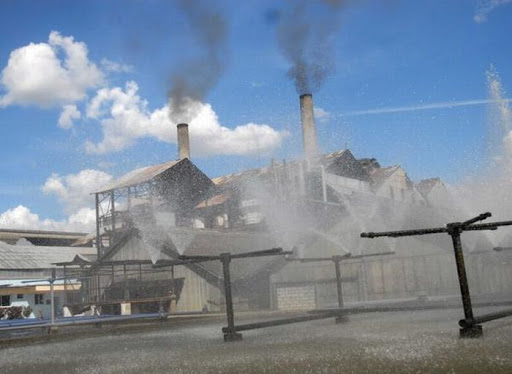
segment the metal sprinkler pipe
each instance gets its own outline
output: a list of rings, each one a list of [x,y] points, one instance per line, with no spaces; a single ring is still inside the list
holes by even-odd
[[[477,317],[474,317],[464,261],[464,258],[461,241],[461,233],[464,231],[489,230],[495,230],[499,227],[512,225],[512,221],[505,221],[480,224],[475,223],[492,216],[490,212],[486,212],[466,221],[449,223],[443,228],[437,228],[413,230],[408,230],[384,232],[377,233],[371,232],[361,233],[361,238],[374,238],[383,236],[392,237],[400,237],[421,235],[443,233],[447,233],[451,236],[455,259],[465,318],[461,324],[460,337],[478,337],[482,335],[482,328],[479,323],[487,321],[490,319],[483,320]],[[507,316],[508,314],[504,312],[494,319]]]

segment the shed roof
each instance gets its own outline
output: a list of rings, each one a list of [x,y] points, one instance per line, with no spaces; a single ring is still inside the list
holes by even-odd
[[[180,160],[175,160],[160,164],[140,168],[132,171],[126,174],[114,181],[110,183],[94,193],[102,193],[131,186],[135,186],[149,181],[171,168],[183,161],[186,159],[182,159]]]
[[[124,245],[115,245],[102,259],[108,262],[111,258],[122,257],[123,248],[129,248],[129,237],[133,235],[139,236],[145,244],[161,251],[160,259],[177,259],[179,255],[195,256],[216,255],[227,252],[234,254],[267,249],[279,246],[278,239],[268,234],[262,233],[230,232],[218,230],[203,229],[174,228],[170,230],[165,230],[158,226],[152,226],[144,230],[132,230],[127,233]],[[231,277],[233,282],[249,279],[264,270],[272,267],[275,262],[279,260],[275,255],[267,257],[262,257],[233,260],[233,266],[231,266]],[[220,280],[223,276],[222,265],[219,261],[209,261],[185,266],[194,269],[202,269]],[[139,247],[138,260],[148,259],[148,249]],[[132,255],[131,259],[136,260]]]
[[[60,247],[26,246],[11,245],[0,242],[0,269],[46,269],[53,268],[55,263],[72,261],[77,254],[90,255],[96,253],[96,249],[88,247]]]
[[[80,239],[87,235],[86,233],[76,232],[52,231],[34,230],[12,229],[0,229],[0,241],[2,241],[11,244],[15,244],[18,240],[23,238],[35,245],[46,245],[50,246],[55,245],[63,245],[65,246],[72,242]]]

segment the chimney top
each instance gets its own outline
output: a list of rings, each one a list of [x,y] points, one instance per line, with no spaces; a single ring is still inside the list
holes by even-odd
[[[188,124],[185,123],[181,123],[177,125],[177,134],[178,148],[179,158],[180,160],[186,158],[190,159],[190,147],[189,143]]]

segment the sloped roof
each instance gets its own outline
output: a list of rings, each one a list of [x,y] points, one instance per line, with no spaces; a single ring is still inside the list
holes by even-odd
[[[202,201],[198,204],[197,204],[195,208],[198,209],[205,208],[222,204],[227,201],[229,200],[230,196],[229,194],[219,194],[211,197]]]
[[[15,244],[18,240],[23,238],[36,245],[50,245],[48,246],[57,245],[62,245],[66,246],[74,240],[80,239],[87,235],[86,233],[76,232],[53,231],[35,230],[9,229],[0,229],[0,241],[2,241],[11,244]]]
[[[93,254],[78,254],[74,257],[72,261],[66,262],[60,262],[54,264],[61,266],[62,265],[88,265],[96,263],[97,259],[97,254],[95,253]]]
[[[373,182],[377,185],[379,185],[383,183],[396,171],[401,167],[399,165],[395,165],[393,166],[382,168],[376,168],[370,171],[370,176]]]
[[[431,178],[422,180],[416,184],[416,187],[421,194],[425,197],[429,196],[428,195],[436,185],[440,184],[441,182],[440,178],[436,177],[438,178]]]
[[[72,261],[77,254],[91,255],[96,253],[96,249],[88,247],[58,247],[36,246],[25,246],[11,245],[0,242],[0,269],[46,269],[53,268],[55,263]]]
[[[219,255],[222,253],[229,252],[233,254],[242,253],[260,250],[270,249],[278,246],[277,241],[268,234],[258,233],[229,232],[229,233],[212,230],[198,230],[199,232],[190,243],[183,254],[190,256]],[[273,268],[273,265],[283,256],[269,256],[263,257],[236,259],[232,260],[230,268],[232,281],[235,282],[246,280],[265,270]],[[222,265],[220,261],[210,261],[199,264],[222,279],[223,273]]]
[[[128,244],[130,236],[137,235],[148,245],[161,251],[160,259],[177,259],[179,255],[195,256],[216,255],[227,252],[234,254],[273,248],[279,246],[278,241],[270,235],[263,233],[229,232],[220,230],[202,229],[176,228],[165,230],[159,226],[153,226],[144,231],[134,230],[129,231],[124,242]],[[246,280],[264,270],[272,268],[280,256],[234,259],[231,268],[231,277],[233,282]],[[222,279],[223,275],[222,265],[220,261],[209,261],[194,264],[184,265],[194,270],[204,271],[218,279]],[[121,257],[124,245],[116,245],[103,258],[107,261],[112,258]],[[140,248],[139,259],[144,260],[148,258],[148,249]]]
[[[160,164],[140,168],[132,171],[126,174],[114,181],[110,183],[94,193],[103,193],[105,192],[137,185],[147,182],[153,179],[164,172],[173,167],[179,163],[184,161],[185,159],[175,160]]]

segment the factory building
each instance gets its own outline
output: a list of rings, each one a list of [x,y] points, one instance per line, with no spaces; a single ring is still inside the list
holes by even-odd
[[[370,259],[348,260],[342,262],[343,291],[348,302],[457,293],[456,278],[452,268],[453,255],[447,251],[446,238],[412,238],[396,242],[361,241],[358,234],[367,229],[427,227],[444,221],[443,210],[438,209],[440,198],[449,199],[449,192],[438,178],[414,184],[401,166],[381,167],[375,159],[356,159],[349,149],[323,154],[318,152],[311,95],[301,95],[300,104],[305,157],[301,160],[283,161],[270,160],[269,165],[211,179],[192,162],[187,124],[177,125],[179,159],[135,170],[94,192],[96,211],[96,231],[92,235],[79,237],[74,244],[95,246],[84,251],[75,249],[73,257],[52,261],[68,279],[81,279],[80,291],[62,296],[71,311],[79,312],[93,305],[104,313],[124,314],[161,311],[178,312],[210,312],[223,310],[223,270],[219,261],[172,265],[181,256],[212,256],[227,252],[235,254],[278,247],[291,251],[299,258],[376,254]],[[331,306],[337,301],[334,268],[331,263],[303,263],[280,256],[233,260],[231,267],[235,309],[305,309]],[[489,273],[509,277],[506,269],[486,254],[477,254],[467,261],[477,277],[485,279]],[[491,279],[482,283],[478,292],[499,292],[503,282],[495,282]],[[484,238],[478,241],[480,249],[491,245]],[[396,255],[384,257],[377,254],[390,252]]]

